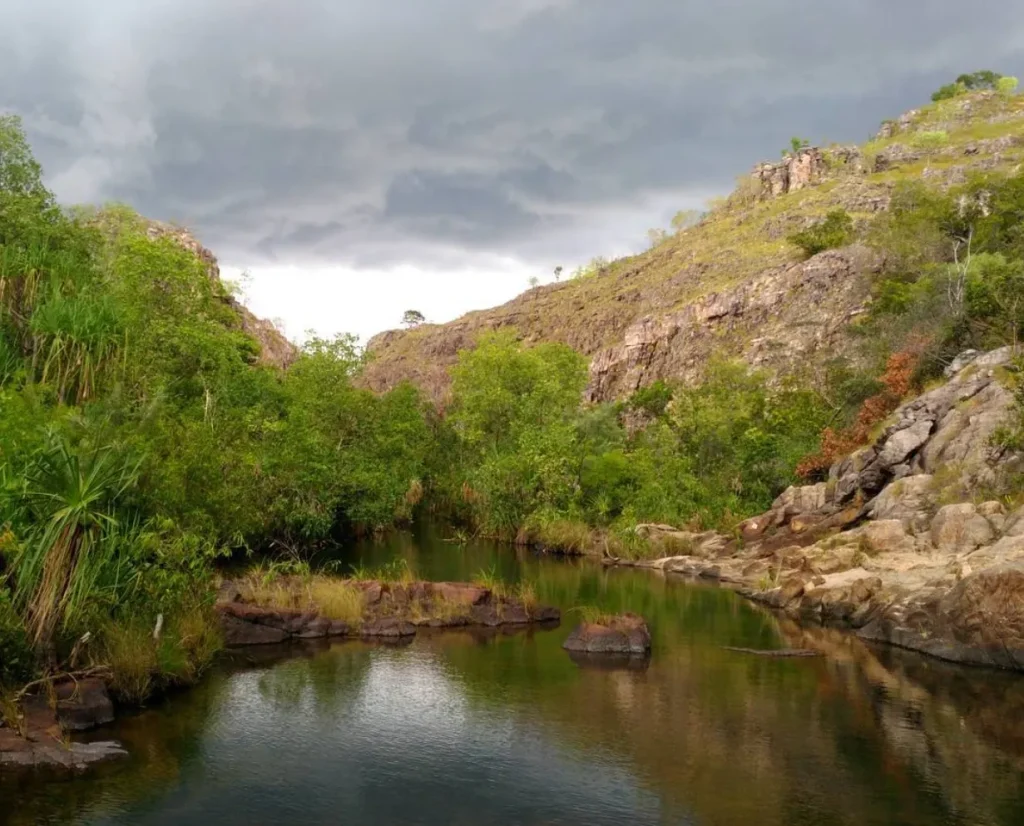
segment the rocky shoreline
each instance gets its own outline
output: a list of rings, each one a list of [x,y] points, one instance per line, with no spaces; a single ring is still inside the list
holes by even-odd
[[[1024,456],[999,446],[996,434],[1011,423],[1016,411],[1010,378],[1015,370],[1013,350],[1006,347],[990,353],[964,353],[947,371],[948,382],[899,407],[875,442],[832,465],[827,482],[787,489],[766,513],[739,524],[736,536],[682,531],[663,525],[641,525],[636,529],[652,541],[690,548],[690,553],[646,561],[606,559],[605,564],[647,567],[678,575],[721,583],[760,603],[806,623],[845,627],[864,639],[909,649],[952,662],[1024,671],[1024,506],[994,497],[1000,484],[1024,471]]]
[[[330,581],[337,589],[349,589],[357,599],[358,618],[338,619],[312,606],[303,611],[286,604],[256,604],[253,591],[245,582],[224,581],[220,588],[216,608],[220,617],[226,646],[229,650],[260,646],[271,649],[276,646],[336,638],[362,639],[386,643],[409,641],[421,629],[446,629],[465,628],[487,632],[512,632],[533,626],[552,627],[560,622],[560,610],[539,604],[528,594],[505,593],[472,583],[352,581],[339,579]],[[94,764],[127,756],[128,752],[114,740],[76,741],[72,736],[113,722],[117,712],[102,674],[78,679],[67,677],[53,681],[51,693],[42,687],[22,698],[17,727],[0,724],[0,770],[30,769],[83,770]],[[302,578],[280,578],[275,594],[288,604],[301,593]]]

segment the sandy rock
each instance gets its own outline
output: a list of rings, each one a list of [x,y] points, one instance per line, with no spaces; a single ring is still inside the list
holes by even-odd
[[[933,476],[926,474],[921,474],[892,482],[883,489],[872,503],[869,513],[875,520],[899,520],[906,530],[917,533],[927,529],[931,521],[934,496],[933,489]]]
[[[486,600],[490,592],[485,588],[467,583],[460,583],[442,582],[432,584],[430,590],[435,595],[450,602],[471,605],[476,605]]]
[[[896,519],[871,521],[861,529],[860,534],[873,553],[898,552],[912,552],[917,548],[913,537],[908,534],[903,521]]]
[[[1024,506],[1012,512],[1005,520],[1003,530],[1007,536],[1024,536]]]
[[[932,542],[941,552],[954,553],[972,551],[991,542],[994,538],[994,529],[986,518],[977,512],[976,506],[970,503],[950,504],[941,508],[932,521],[930,532]]]
[[[884,641],[952,661],[1024,670],[1024,561],[994,566],[968,576],[947,593],[923,592],[895,605],[859,632],[865,638]]]

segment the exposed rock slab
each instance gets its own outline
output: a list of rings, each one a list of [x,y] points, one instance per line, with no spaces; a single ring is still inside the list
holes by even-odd
[[[790,488],[777,498],[770,510],[737,526],[742,541],[702,542],[701,549],[638,564],[677,574],[717,581],[803,622],[845,626],[874,641],[881,641],[957,662],[1024,670],[1024,507],[1010,510],[997,500],[976,502],[978,488],[1008,483],[1022,467],[1022,456],[995,444],[992,436],[1017,415],[1013,395],[1004,378],[1015,369],[1010,347],[986,353],[966,352],[954,362],[946,383],[900,406],[875,442],[834,464],[827,483]]]

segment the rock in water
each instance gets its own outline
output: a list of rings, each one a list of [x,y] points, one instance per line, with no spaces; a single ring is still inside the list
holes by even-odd
[[[649,653],[651,646],[651,640],[648,628],[643,618],[634,614],[624,614],[615,616],[605,617],[595,622],[583,622],[571,633],[562,647],[570,651],[605,654],[645,655]]]
[[[113,705],[104,682],[98,679],[85,679],[75,682],[66,682],[58,684],[55,688],[57,699],[57,715],[61,725],[67,731],[84,731],[113,722],[115,717]]]

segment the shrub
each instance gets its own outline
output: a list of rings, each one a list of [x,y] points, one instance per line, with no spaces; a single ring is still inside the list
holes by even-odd
[[[837,209],[828,213],[825,219],[807,229],[789,236],[789,240],[803,250],[809,257],[826,250],[843,246],[849,243],[853,237],[853,221],[850,215],[843,209]]]
[[[983,70],[972,73],[960,75],[954,82],[944,85],[932,95],[932,101],[937,102],[954,98],[970,92],[988,89],[997,89],[1004,76],[990,70]]]
[[[915,134],[911,141],[914,146],[927,151],[934,151],[943,147],[949,143],[949,137],[948,132],[941,130],[926,130]]]
[[[883,388],[880,392],[864,401],[852,426],[839,429],[827,427],[822,431],[820,451],[806,457],[797,465],[797,473],[806,480],[818,479],[837,461],[867,442],[874,427],[893,411],[912,388],[915,371],[920,357],[920,352],[901,352],[890,356],[880,380]]]
[[[996,84],[996,88],[1001,94],[1008,95],[1012,95],[1016,90],[1019,84],[1018,78],[1010,76],[1006,76],[999,78]]]
[[[945,85],[931,95],[932,102],[938,102],[955,98],[967,93],[968,89],[965,84],[958,82],[955,82]]]
[[[672,399],[673,393],[672,388],[660,379],[648,386],[637,390],[633,393],[628,402],[629,407],[634,410],[642,411],[653,417],[661,416]]]

